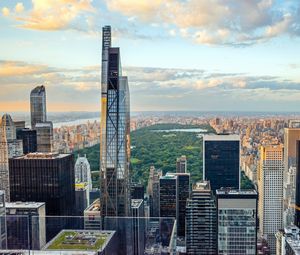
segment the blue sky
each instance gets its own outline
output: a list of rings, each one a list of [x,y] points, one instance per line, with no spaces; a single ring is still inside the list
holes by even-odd
[[[28,101],[30,89],[39,84],[46,84],[49,111],[75,111],[80,110],[95,111],[99,110],[100,87],[101,27],[108,24],[113,27],[113,45],[121,48],[123,72],[128,75],[131,94],[131,106],[133,111],[154,110],[237,110],[299,111],[300,105],[300,39],[300,2],[296,0],[277,1],[273,0],[151,0],[22,0],[0,0],[0,29],[1,33],[0,48],[0,111],[29,111]]]

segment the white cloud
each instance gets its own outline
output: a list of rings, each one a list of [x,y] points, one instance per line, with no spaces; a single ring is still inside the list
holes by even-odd
[[[2,10],[2,15],[5,16],[9,16],[10,15],[10,11],[9,8],[5,7],[3,7]]]

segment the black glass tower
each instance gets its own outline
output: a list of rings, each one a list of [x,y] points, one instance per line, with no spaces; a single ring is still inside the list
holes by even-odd
[[[29,129],[27,128],[23,128],[25,129],[21,129],[17,130],[17,139],[19,139],[23,141],[23,153],[25,154],[38,151],[37,150],[37,134],[36,130]]]
[[[203,138],[203,180],[209,180],[213,193],[217,189],[224,187],[229,187],[239,189],[240,185],[240,139],[238,135],[205,135]]]

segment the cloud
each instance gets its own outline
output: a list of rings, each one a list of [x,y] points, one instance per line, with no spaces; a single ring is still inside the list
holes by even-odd
[[[244,1],[228,0],[224,1],[220,0],[202,1],[196,0],[183,1],[179,0],[167,0],[163,1],[159,0],[154,1],[138,0],[106,0],[106,4],[108,9],[113,12],[118,12],[127,17],[149,24],[163,24],[167,29],[167,33],[171,36],[180,35],[193,41],[196,43],[213,45],[217,44],[237,46],[245,46],[266,41],[274,37],[284,35],[300,35],[300,21],[299,16],[300,11],[300,4],[297,0],[291,1],[254,0],[248,1]]]
[[[10,11],[9,8],[5,7],[3,7],[2,10],[2,15],[5,16],[9,16],[10,15]]]
[[[91,0],[42,0],[44,1],[36,0],[32,0],[32,8],[27,15],[17,16],[16,18],[20,23],[20,27],[28,29],[39,30],[53,31],[54,30],[64,30],[74,26],[74,22],[79,18],[85,14],[90,13],[95,11],[91,3]],[[17,11],[17,6],[19,11],[23,8],[18,3],[16,7],[16,13]]]
[[[249,110],[273,106],[275,111],[284,101],[288,105],[297,106],[300,93],[300,82],[288,80],[273,76],[253,76],[243,73],[211,73],[204,70],[190,69],[143,67],[129,67],[123,67],[124,75],[128,75],[131,98],[131,105],[134,110],[188,110],[205,109],[209,107],[213,110],[223,109],[222,105],[228,107],[232,110],[236,109],[236,104]],[[0,60],[0,103],[0,112],[6,104],[6,109],[12,107],[15,111],[18,105],[22,111],[21,105],[28,99],[30,91],[33,87],[42,84],[46,85],[48,102],[50,109],[58,109],[58,105],[63,106],[63,110],[80,110],[79,106],[86,110],[94,110],[99,108],[100,88],[100,79],[99,74],[100,66],[96,65],[73,69],[53,67],[46,65],[16,61],[10,61]]]
[[[15,11],[16,13],[20,13],[24,11],[24,7],[23,3],[19,2],[20,3],[17,3],[15,7]]]

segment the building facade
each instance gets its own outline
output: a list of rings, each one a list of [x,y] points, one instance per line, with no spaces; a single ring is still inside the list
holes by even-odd
[[[24,128],[17,130],[17,139],[22,140],[23,146],[23,153],[26,154],[34,152],[38,151],[37,150],[37,135],[36,130],[32,130],[27,128]]]
[[[41,123],[37,123],[35,124],[35,128],[37,135],[37,152],[46,153],[51,153],[53,148],[53,126],[52,122],[48,121],[46,122]]]
[[[46,242],[46,224],[45,203],[39,202],[10,202],[6,204],[6,209],[7,231],[7,245],[8,249],[27,249],[38,250],[42,249]]]
[[[209,180],[210,182],[212,191],[215,192],[215,190],[224,187],[229,187],[238,189],[240,186],[240,137],[237,135],[203,135],[203,180]]]
[[[89,191],[90,190],[92,189],[92,183],[91,174],[90,165],[86,157],[86,155],[82,157],[78,155],[78,157],[75,164],[75,182],[78,183],[87,183]]]
[[[179,173],[187,173],[187,159],[185,155],[180,156],[182,157],[177,158],[176,163],[176,172]]]
[[[259,227],[261,235],[265,235],[270,248],[271,254],[275,254],[276,248],[276,241],[275,234],[277,230],[282,228],[283,222],[283,173],[284,169],[283,156],[283,147],[282,143],[277,145],[269,145],[261,146],[260,151],[260,155],[258,171],[258,182],[259,204],[259,213],[260,225]]]
[[[162,175],[162,171],[160,170],[155,169],[155,167],[151,165],[150,169],[148,182],[147,189],[147,194],[149,198],[150,213],[150,217],[159,217],[159,207],[160,209],[159,200],[159,192],[160,194],[159,187],[159,180]]]
[[[257,243],[257,203],[258,195],[255,190],[237,190],[225,189],[216,191],[217,207],[218,241],[218,254],[221,255],[229,254],[240,255],[256,255]]]
[[[130,215],[131,204],[130,199],[130,179],[129,175],[130,153],[130,116],[129,93],[127,78],[122,76],[120,57],[120,48],[111,48],[111,28],[108,26],[103,27],[102,48],[102,65],[101,88],[101,98],[102,102],[101,117],[100,165],[101,201],[102,212],[103,216],[126,216]]]
[[[31,91],[30,98],[31,119],[31,128],[34,129],[35,129],[35,125],[38,123],[42,123],[47,121],[46,110],[46,91],[44,86],[42,85],[43,86],[38,86]]]
[[[177,219],[178,213],[178,179],[176,175],[165,175],[160,178],[159,183],[160,183],[159,188],[159,203],[160,207],[159,208],[160,212],[159,217],[172,217],[176,219]]]
[[[215,255],[217,252],[217,225],[216,206],[214,197],[212,192],[210,186],[209,182],[204,181],[202,182],[197,182],[193,187],[190,199],[187,200],[186,213],[186,250],[187,254],[196,255]]]
[[[144,203],[143,199],[132,199],[131,202],[132,211],[133,231],[133,254],[140,255],[144,255],[145,245],[145,235],[146,235],[145,231],[146,225],[146,221],[144,211]]]

